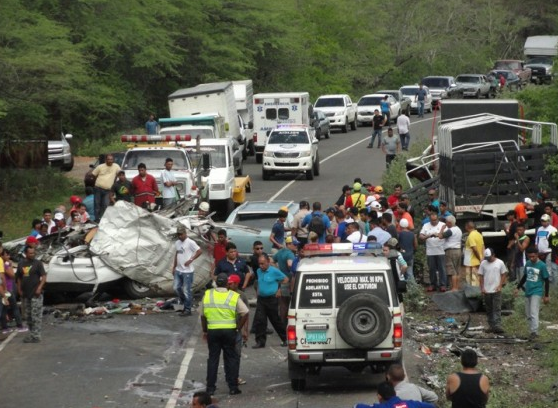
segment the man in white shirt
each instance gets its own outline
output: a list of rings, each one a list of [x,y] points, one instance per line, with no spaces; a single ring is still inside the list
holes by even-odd
[[[487,317],[489,328],[486,332],[500,334],[504,332],[501,326],[501,309],[502,297],[501,290],[506,281],[507,268],[502,260],[496,258],[494,251],[488,247],[484,252],[484,259],[480,264],[478,272],[481,291],[484,296]]]
[[[535,243],[537,247],[539,255],[539,258],[545,262],[547,269],[550,273],[552,267],[551,254],[552,251],[549,245],[549,238],[551,234],[557,231],[557,229],[551,225],[551,216],[547,214],[543,214],[541,217],[541,226],[537,229]]]
[[[173,288],[183,303],[183,309],[182,316],[191,316],[192,296],[192,287],[194,272],[192,264],[202,253],[201,249],[195,241],[187,237],[187,229],[180,225],[177,229],[178,239],[175,243],[176,254],[175,255],[172,272],[174,276]]]
[[[456,292],[459,288],[459,284],[458,280],[460,267],[462,262],[462,247],[461,243],[462,237],[462,231],[456,224],[455,216],[451,215],[445,218],[445,224],[442,228],[440,236],[444,241],[443,245],[444,247],[446,263],[445,262],[447,279],[451,279],[451,290]]]
[[[161,182],[163,186],[162,190],[163,204],[163,208],[167,208],[171,206],[176,203],[177,199],[176,184],[177,186],[176,178],[172,170],[173,162],[172,158],[167,158],[165,161],[165,170],[162,171],[161,176]]]
[[[346,230],[347,236],[347,240],[353,243],[366,243],[367,241],[367,236],[361,232],[360,233],[360,228],[358,222],[352,222],[347,225]]]
[[[444,239],[439,238],[444,224],[439,221],[437,212],[431,212],[429,219],[430,221],[424,224],[420,232],[419,237],[421,241],[425,242],[428,267],[429,267],[430,284],[427,289],[428,292],[432,292],[437,288],[441,292],[446,292],[446,279],[445,262]]]
[[[299,242],[301,247],[305,245],[308,241],[308,228],[306,227],[303,228],[301,224],[306,215],[310,213],[310,206],[308,201],[302,200],[299,204],[299,211],[295,214],[293,219],[292,226],[291,235],[296,238]]]
[[[397,127],[402,149],[408,151],[410,136],[409,132],[410,124],[410,120],[408,116],[403,112],[397,119]]]

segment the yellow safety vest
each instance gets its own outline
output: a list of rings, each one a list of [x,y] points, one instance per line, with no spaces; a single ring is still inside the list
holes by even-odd
[[[204,314],[207,320],[209,330],[214,329],[234,329],[237,327],[236,316],[236,306],[239,298],[239,294],[233,291],[220,292],[214,289],[210,289],[205,292],[203,300]]]

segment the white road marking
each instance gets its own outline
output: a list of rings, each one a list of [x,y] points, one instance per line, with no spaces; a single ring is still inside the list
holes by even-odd
[[[192,335],[187,343],[187,347],[185,355],[181,363],[180,368],[175,381],[172,393],[165,407],[166,408],[174,408],[182,391],[183,384],[188,371],[190,362],[193,356],[195,347],[199,340],[199,331],[196,330]]]
[[[0,353],[7,345],[18,333],[17,331],[13,331],[2,343],[0,346]]]
[[[343,149],[336,152],[325,158],[320,161],[320,165],[325,162],[338,155],[370,139],[370,134],[367,137],[350,145]],[[298,177],[288,183],[279,190],[278,190],[276,194],[269,198],[268,203],[274,200],[282,194],[285,190],[291,186],[297,181],[298,181],[301,176],[300,174]],[[432,120],[432,118],[427,118],[420,120],[411,123],[411,127],[414,124]],[[386,131],[388,129],[384,129],[382,133]]]

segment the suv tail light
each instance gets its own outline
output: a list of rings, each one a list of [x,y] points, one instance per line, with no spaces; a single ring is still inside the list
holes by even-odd
[[[288,325],[287,330],[287,336],[288,348],[291,350],[296,350],[297,339],[296,334],[296,326],[292,325]]]
[[[395,323],[393,329],[393,342],[395,347],[400,347],[402,346],[403,332],[402,324],[400,323]]]

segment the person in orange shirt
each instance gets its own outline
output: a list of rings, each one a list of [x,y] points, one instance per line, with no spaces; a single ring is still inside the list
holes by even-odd
[[[397,222],[397,232],[401,231],[401,226],[400,228],[399,222],[403,219],[407,220],[408,222],[408,227],[410,230],[414,230],[414,223],[413,218],[407,210],[407,204],[403,202],[399,202],[397,206],[396,212]]]
[[[534,207],[532,200],[528,197],[527,196],[524,200],[516,205],[514,210],[516,215],[516,220],[517,218],[518,222],[522,222],[522,223],[526,221],[528,217],[527,215],[527,211],[531,211],[535,208]]]

